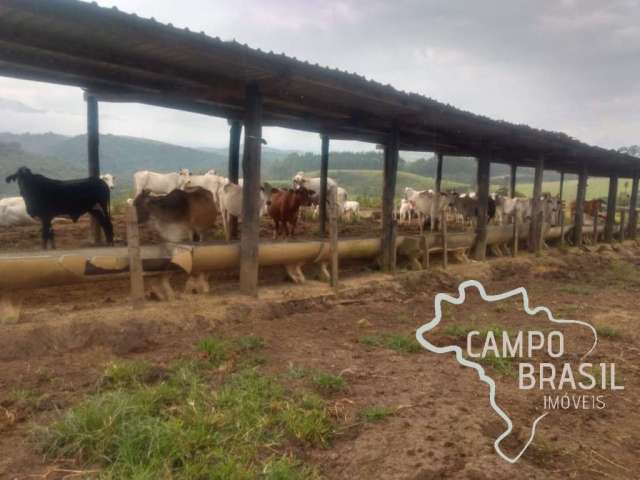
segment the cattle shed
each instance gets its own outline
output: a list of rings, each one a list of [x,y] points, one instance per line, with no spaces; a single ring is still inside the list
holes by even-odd
[[[87,112],[89,175],[99,175],[99,146],[98,102],[135,102],[227,118],[230,124],[229,179],[239,180],[241,129],[244,125],[244,151],[241,158],[244,181],[243,218],[240,242],[240,290],[251,295],[257,291],[259,218],[258,213],[262,127],[275,126],[320,133],[322,144],[322,198],[326,198],[326,184],[330,139],[355,140],[385,145],[382,227],[383,268],[392,272],[395,266],[395,229],[393,210],[399,150],[430,151],[438,153],[437,191],[440,186],[443,156],[464,155],[478,157],[478,191],[480,210],[474,252],[477,259],[485,258],[487,229],[486,218],[491,162],[511,164],[512,184],[518,166],[535,167],[532,233],[541,227],[538,214],[543,169],[580,175],[574,226],[574,241],[581,243],[583,219],[582,203],[589,175],[610,177],[609,211],[614,213],[618,178],[633,178],[628,233],[634,239],[637,227],[636,208],[640,160],[631,156],[584,143],[562,133],[541,130],[477,115],[414,93],[404,92],[352,73],[313,64],[281,54],[254,49],[234,41],[226,41],[182,28],[76,0],[0,0],[0,75],[80,87],[85,91]],[[606,237],[612,238],[614,215],[608,215]]]

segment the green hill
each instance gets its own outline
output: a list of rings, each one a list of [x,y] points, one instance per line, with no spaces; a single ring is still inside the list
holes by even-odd
[[[18,188],[15,182],[10,184],[5,183],[5,178],[9,175],[15,173],[19,167],[24,166],[31,168],[35,172],[41,173],[52,178],[65,179],[86,176],[86,168],[79,167],[67,162],[60,161],[54,158],[46,157],[25,151],[18,143],[0,143],[0,196],[14,196],[18,195]]]
[[[609,178],[589,178],[587,185],[586,199],[602,198],[606,199],[608,195],[609,183]],[[576,198],[577,186],[577,179],[565,180],[563,197],[570,201]],[[560,181],[549,181],[543,183],[543,192],[548,192],[555,195],[559,193]],[[620,179],[618,186],[618,194],[622,195],[626,193],[630,195],[631,185],[631,180],[625,179]],[[533,191],[533,184],[529,183],[518,184],[517,190],[530,197]]]
[[[345,188],[349,194],[349,198],[369,199],[373,203],[377,203],[382,195],[382,172],[378,170],[329,170],[329,176],[337,181],[339,185]],[[400,198],[406,186],[419,190],[431,189],[435,187],[433,178],[400,171],[398,174],[396,188],[396,197]],[[459,192],[463,192],[468,190],[468,185],[462,183],[449,181],[443,181],[443,189],[454,189]],[[270,180],[270,183],[275,186],[291,185],[291,179],[284,180]],[[319,177],[319,171],[309,171],[304,174],[310,177]]]

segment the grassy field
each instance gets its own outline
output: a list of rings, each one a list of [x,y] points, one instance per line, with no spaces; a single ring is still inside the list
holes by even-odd
[[[369,198],[374,199],[380,197],[382,192],[382,172],[375,170],[329,170],[329,176],[334,179],[347,190],[352,198]],[[419,190],[430,189],[434,188],[434,178],[403,172],[398,172],[396,188],[397,196],[400,197],[406,186]],[[588,180],[587,199],[598,198],[607,198],[609,183],[608,178],[592,178]],[[575,198],[577,187],[577,179],[570,179],[565,181],[564,188],[564,198],[569,199]],[[462,183],[449,181],[444,178],[442,187],[447,190],[454,189],[459,192],[466,192],[471,186]],[[560,181],[545,181],[543,185],[543,192],[548,192],[555,195],[559,193]],[[517,183],[517,191],[527,196],[531,196],[533,191],[533,183]],[[620,195],[630,192],[631,182],[627,180],[621,180],[618,189]],[[274,180],[269,182],[275,186],[289,184],[291,180]],[[491,189],[492,193],[500,188],[501,184],[492,184]],[[306,174],[311,177],[320,176],[317,170]]]
[[[379,196],[382,191],[382,171],[374,170],[329,170],[329,176],[334,179],[350,193],[356,196]],[[434,188],[434,182],[433,178],[414,174],[406,172],[398,172],[396,188],[396,192],[402,192],[406,186],[420,190]],[[443,188],[450,189],[466,190],[469,186],[456,182],[452,182],[443,180]],[[318,171],[304,173],[309,177],[320,177],[320,172]],[[290,183],[290,180],[282,181],[273,180],[271,184]]]
[[[606,198],[608,194],[609,182],[608,178],[593,178],[588,180],[587,192],[586,199],[601,198]],[[563,197],[570,200],[575,198],[577,189],[577,180],[566,180],[564,186],[564,190]],[[543,192],[548,192],[555,195],[559,193],[559,181],[543,182]],[[623,179],[619,181],[618,190],[618,194],[621,195],[625,193],[630,194],[631,184],[629,180]],[[533,190],[533,183],[517,184],[517,191],[531,197]]]

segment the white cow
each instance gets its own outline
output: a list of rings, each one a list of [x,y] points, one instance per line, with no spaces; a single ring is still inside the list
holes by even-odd
[[[296,189],[300,187],[304,187],[315,192],[311,199],[313,203],[317,204],[319,201],[321,186],[321,181],[320,177],[305,177],[303,172],[298,172],[292,179],[293,188]],[[334,186],[338,186],[337,182],[328,176],[327,181],[327,188]],[[346,200],[346,191],[342,189],[345,193],[345,202]],[[340,190],[338,190],[338,195],[340,199]]]
[[[360,215],[360,203],[357,201],[345,201],[343,208],[343,215],[350,220],[354,218],[358,219]]]
[[[519,224],[523,222],[531,217],[531,200],[526,198],[517,197],[513,198],[501,195],[495,195],[496,209],[496,223],[502,225],[507,217],[511,219],[517,216]]]
[[[190,173],[188,169],[182,169],[178,172],[162,173],[158,173],[146,170],[134,173],[134,196],[136,197],[144,190],[148,190],[151,194],[158,195],[165,195],[176,189],[182,189],[188,181],[190,177]]]
[[[227,183],[219,190],[220,208],[226,240],[230,241],[230,232],[229,225],[230,215],[241,219],[242,211],[242,195],[243,187],[232,183]],[[264,188],[261,187],[260,192],[260,216],[263,216],[267,210],[267,203],[266,205],[267,196],[265,193]]]
[[[6,227],[30,225],[38,223],[37,221],[27,213],[26,206],[23,197],[9,197],[0,199],[0,226]]]
[[[105,173],[107,174],[100,175],[100,179],[104,181],[111,190],[115,187],[115,181],[116,177],[109,173]]]
[[[217,175],[214,170],[210,170],[202,175],[190,175],[183,188],[200,187],[210,191],[213,194],[216,204],[220,204],[220,191],[225,184],[229,183],[229,180],[225,177]]]
[[[548,193],[542,195],[541,199],[543,215],[543,222],[552,226],[559,223],[559,214],[561,207],[562,202],[558,196],[553,196]]]
[[[453,200],[452,196],[444,192],[437,193],[430,190],[419,192],[410,195],[409,201],[421,217],[420,226],[420,231],[422,234],[424,222],[430,220],[430,228],[432,232],[436,225],[441,219],[443,214],[449,207]]]

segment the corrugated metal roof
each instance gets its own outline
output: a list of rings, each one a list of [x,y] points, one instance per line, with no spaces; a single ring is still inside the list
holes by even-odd
[[[548,167],[576,172],[583,161],[593,174],[605,175],[615,171],[623,175],[633,175],[640,163],[638,159],[609,150],[590,146],[559,132],[552,132],[492,119],[456,108],[419,94],[403,92],[357,74],[321,66],[289,57],[281,53],[265,52],[234,41],[228,41],[121,12],[74,0],[0,0],[0,74],[80,86],[94,92],[103,100],[140,102],[235,118],[243,116],[245,86],[253,81],[259,85],[263,95],[265,124],[326,133],[333,137],[384,143],[394,124],[399,129],[400,147],[404,149],[438,150],[450,154],[492,154],[498,160],[525,163],[544,153]]]

